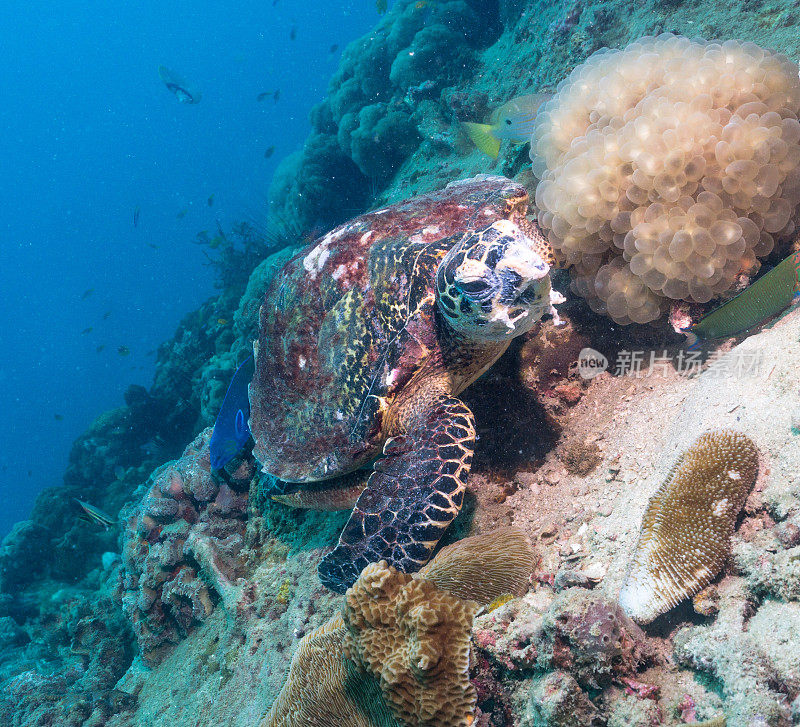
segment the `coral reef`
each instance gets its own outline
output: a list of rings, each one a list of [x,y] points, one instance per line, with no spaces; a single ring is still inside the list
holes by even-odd
[[[530,576],[537,562],[537,557],[524,535],[517,527],[499,528],[491,532],[462,539],[440,550],[433,559],[420,570],[417,575],[435,584],[438,588],[464,600],[472,600],[482,604],[488,604],[505,595],[521,596],[528,588]]]
[[[344,642],[345,653],[357,666],[378,679],[385,701],[400,721],[410,727],[427,727],[442,724],[463,727],[471,723],[477,694],[468,677],[471,627],[478,605],[449,595],[427,580],[400,573],[382,562],[368,565],[352,588],[348,590],[343,617],[347,631]]]
[[[470,659],[470,631],[479,603],[452,594],[472,594],[486,600],[510,589],[520,591],[526,589],[534,562],[533,553],[521,533],[509,527],[499,531],[473,536],[442,550],[424,573],[403,574],[383,562],[368,565],[348,592],[342,613],[300,640],[285,684],[261,727],[286,727],[303,724],[331,725],[341,718],[347,726],[396,725],[392,715],[406,727],[471,724],[477,695],[468,678]],[[509,565],[510,575],[498,565]]]
[[[796,227],[800,197],[800,85],[797,65],[782,55],[763,50],[752,43],[694,41],[668,34],[653,38],[643,38],[619,51],[600,51],[574,70],[537,117],[532,148],[533,170],[541,180],[536,192],[539,220],[562,259],[573,271],[573,290],[586,298],[592,308],[622,323],[644,323],[658,318],[670,298],[705,303],[730,288],[740,270],[750,270]]]
[[[131,621],[142,655],[149,661],[157,661],[161,656],[163,646],[174,643],[187,635],[196,624],[206,620],[220,598],[226,609],[236,615],[237,611],[247,607],[248,598],[237,582],[243,568],[242,554],[248,502],[248,487],[255,470],[251,460],[240,461],[237,468],[227,482],[215,480],[211,472],[208,448],[211,430],[207,429],[188,446],[180,459],[156,469],[145,487],[144,498],[128,517],[123,539],[123,569],[120,574],[120,595],[124,611]]]
[[[663,484],[650,500],[642,522],[640,538],[633,555],[630,567],[620,593],[620,603],[626,612],[640,623],[648,623],[680,602],[698,592],[714,578],[722,567],[730,549],[730,539],[737,517],[755,481],[758,468],[758,452],[751,440],[741,433],[723,430],[705,433],[680,457]]]
[[[419,129],[427,122],[423,104],[414,103],[419,94],[431,96],[441,86],[465,77],[476,61],[476,52],[494,37],[500,28],[494,3],[453,0],[432,3],[404,0],[396,3],[370,34],[350,44],[342,55],[341,65],[331,80],[327,99],[311,112],[313,131],[301,152],[286,160],[277,170],[270,189],[270,210],[275,216],[296,219],[304,229],[317,225],[331,227],[369,204],[372,186],[385,184],[408,157],[418,148],[424,137]],[[435,83],[430,81],[435,69]]]
[[[285,687],[273,704],[269,713],[261,723],[261,727],[293,727],[298,724],[319,727],[339,725],[343,727],[397,727],[397,723],[385,704],[376,681],[354,668],[343,656],[343,644],[347,631],[340,614],[327,623],[303,637],[297,646],[290,668],[290,674]]]

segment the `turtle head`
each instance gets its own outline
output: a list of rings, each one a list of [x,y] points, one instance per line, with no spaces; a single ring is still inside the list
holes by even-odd
[[[552,311],[549,267],[535,251],[533,242],[516,223],[506,220],[499,220],[487,227],[470,234],[451,249],[438,266],[436,281],[438,305],[447,322],[458,332],[473,339],[488,341],[503,341],[525,333],[546,313]]]

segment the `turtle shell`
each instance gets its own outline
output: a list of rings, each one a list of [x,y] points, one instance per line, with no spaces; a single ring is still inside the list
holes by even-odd
[[[255,372],[249,391],[251,407],[250,426],[255,442],[254,452],[264,471],[289,482],[307,482],[326,479],[354,470],[377,456],[383,443],[382,412],[426,361],[439,352],[435,308],[435,270],[440,259],[465,236],[500,219],[521,217],[527,209],[528,196],[524,187],[503,177],[483,175],[449,184],[446,188],[359,216],[346,222],[294,256],[272,281],[261,308]]]

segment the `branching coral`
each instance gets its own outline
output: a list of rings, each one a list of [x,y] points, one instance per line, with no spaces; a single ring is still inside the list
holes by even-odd
[[[680,457],[659,489],[650,500],[642,522],[641,534],[620,594],[620,604],[629,615],[640,623],[647,623],[699,591],[713,579],[722,567],[727,556],[736,519],[754,483],[758,468],[758,452],[752,441],[741,433],[723,430],[705,433]]]
[[[245,595],[237,583],[241,564],[240,553],[244,545],[243,537],[247,510],[247,491],[232,488],[246,486],[254,471],[248,462],[243,463],[230,481],[233,487],[225,483],[218,484],[211,476],[208,448],[209,428],[189,445],[180,459],[155,471],[144,497],[134,513],[129,517],[123,537],[123,568],[120,575],[120,589],[123,608],[131,621],[143,655],[150,660],[158,660],[163,645],[175,642],[187,634],[195,624],[206,619],[220,597],[226,608],[237,612]]]
[[[729,289],[739,271],[755,269],[757,259],[771,252],[777,241],[790,235],[797,225],[800,194],[800,83],[797,65],[784,56],[738,40],[715,43],[667,35],[640,39],[621,51],[601,50],[572,72],[537,118],[531,151],[534,171],[541,180],[536,195],[540,224],[549,231],[549,239],[573,274],[573,288],[595,309],[621,323],[643,323],[658,318],[671,298],[704,303]]]

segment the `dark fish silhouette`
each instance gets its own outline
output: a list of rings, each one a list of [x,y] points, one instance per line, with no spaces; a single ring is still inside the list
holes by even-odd
[[[128,347],[124,345],[120,345],[117,349],[117,353],[121,356],[128,356],[131,352],[129,348]]]
[[[86,290],[81,294],[81,300],[85,300],[91,296],[94,292],[95,288],[90,288]]]
[[[293,25],[290,31],[290,40],[294,41],[296,39],[297,35],[297,26]]]
[[[137,228],[139,219],[140,213],[140,208],[138,205],[134,208],[133,217],[133,224],[135,228],[136,226]]]
[[[94,327],[90,326],[81,331],[81,335],[85,335],[92,332]]]
[[[212,193],[208,198],[207,203],[209,207],[213,206],[214,202],[214,197],[216,196]]]
[[[186,104],[195,104],[199,102],[202,96],[198,91],[191,89],[185,81],[176,74],[162,65],[158,69],[159,76],[169,91],[175,95],[179,102]]]
[[[176,218],[181,219],[185,217],[188,211],[188,208],[184,208],[177,213]]]
[[[63,415],[56,413],[54,415],[54,419],[57,421],[63,421]]]
[[[339,48],[339,45],[337,44],[332,44],[329,49],[329,53],[332,54],[336,52]]]
[[[210,443],[210,460],[212,469],[219,470],[234,458],[242,449],[250,437],[249,423],[250,407],[248,395],[248,386],[253,376],[255,365],[253,356],[249,356],[238,368],[229,386],[221,408],[216,420]]]
[[[106,513],[98,508],[90,504],[74,498],[75,502],[79,505],[82,511],[78,517],[82,521],[99,524],[107,530],[117,521]]]
[[[112,312],[113,311],[106,311],[103,315],[103,320],[106,320],[111,316]]]
[[[99,353],[103,351],[105,347],[106,346],[101,344],[96,347],[96,352]]]
[[[267,148],[264,153],[264,158],[268,159],[273,155],[275,150],[275,146],[274,145]]]

